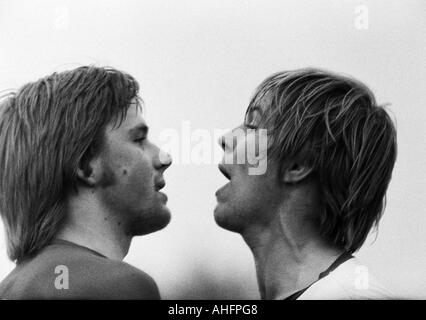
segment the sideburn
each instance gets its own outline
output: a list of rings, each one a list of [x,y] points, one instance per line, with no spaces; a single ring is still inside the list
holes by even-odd
[[[102,161],[103,171],[102,176],[100,180],[99,184],[101,188],[107,188],[116,184],[116,179],[114,171],[111,167],[107,161]]]

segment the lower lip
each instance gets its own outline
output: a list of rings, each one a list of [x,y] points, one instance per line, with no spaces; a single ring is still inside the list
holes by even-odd
[[[157,191],[160,196],[161,197],[165,200],[163,201],[167,201],[168,199],[167,195],[162,192],[158,191]]]
[[[228,188],[230,184],[229,182],[217,190],[215,194],[217,198],[217,200],[224,200],[227,187]]]

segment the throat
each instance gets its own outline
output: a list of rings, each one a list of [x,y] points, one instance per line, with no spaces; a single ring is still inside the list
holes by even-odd
[[[257,245],[251,247],[254,257],[258,283],[261,299],[283,299],[295,293],[308,287],[330,272],[330,267],[335,267],[335,262],[342,263],[342,259],[337,259],[343,254],[344,259],[350,258],[342,250],[334,249],[325,246],[321,246],[318,242],[307,243],[301,247],[290,246],[280,238],[270,238],[269,240]]]

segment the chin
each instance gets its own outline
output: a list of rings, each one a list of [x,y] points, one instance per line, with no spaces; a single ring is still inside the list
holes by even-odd
[[[241,233],[242,229],[241,224],[237,222],[236,216],[238,215],[236,215],[223,204],[219,202],[214,211],[214,217],[216,224],[222,228],[227,230],[233,232]]]
[[[133,220],[130,226],[130,234],[134,236],[146,235],[160,230],[166,227],[170,223],[171,219],[171,214],[169,210],[166,206],[162,207],[150,212],[152,213],[149,216],[143,215]]]

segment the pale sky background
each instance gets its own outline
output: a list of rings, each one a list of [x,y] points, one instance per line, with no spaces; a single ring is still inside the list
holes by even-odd
[[[426,169],[426,109],[424,96],[426,81],[426,1],[247,1],[83,1],[18,1],[0,0],[0,90],[14,88],[55,71],[73,68],[85,64],[109,65],[130,73],[139,81],[153,140],[159,142],[160,131],[169,128],[181,133],[184,122],[189,123],[191,131],[203,129],[211,133],[212,139],[206,145],[214,146],[213,130],[231,128],[241,123],[249,99],[255,88],[264,78],[277,71],[308,66],[322,67],[352,75],[369,85],[380,103],[389,103],[397,122],[398,138],[398,157],[389,189],[387,207],[380,225],[376,241],[371,236],[358,255],[381,281],[400,296],[410,298],[426,298]],[[181,155],[166,173],[166,191],[173,217],[169,226],[156,234],[134,238],[126,261],[147,272],[155,279],[164,298],[259,298],[252,255],[240,236],[221,229],[214,223],[215,191],[226,182],[214,164],[184,164]],[[0,232],[0,278],[5,277],[15,265],[7,260],[3,227]],[[368,28],[360,30],[357,9],[361,5],[368,9]]]

